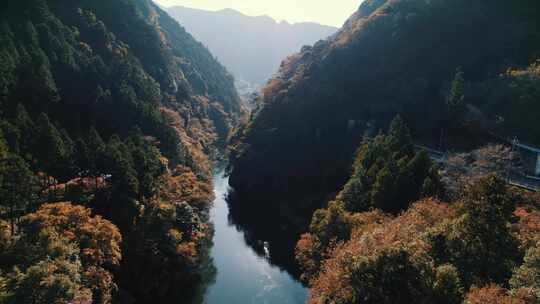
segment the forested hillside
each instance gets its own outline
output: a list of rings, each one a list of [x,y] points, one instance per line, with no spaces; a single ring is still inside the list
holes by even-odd
[[[537,195],[508,187],[504,179],[488,171],[481,175],[477,168],[455,174],[443,173],[444,179],[439,176],[439,171],[424,152],[416,153],[408,129],[399,117],[392,122],[389,132],[364,141],[356,155],[350,177],[336,197],[323,208],[314,213],[307,233],[303,234],[296,247],[296,258],[302,270],[301,279],[311,287],[308,303],[420,303],[470,304],[513,303],[529,304],[538,303],[540,296],[540,285],[538,281],[539,216]],[[505,155],[504,149],[492,147],[474,151],[477,158],[495,151]],[[448,181],[458,184],[459,191],[454,193],[448,185]],[[477,165],[495,166],[484,161]]]
[[[262,106],[233,138],[231,157],[231,184],[235,190],[235,200],[231,203],[246,214],[250,208],[251,220],[256,226],[255,214],[264,214],[260,218],[267,219],[269,214],[279,214],[280,222],[269,220],[265,222],[268,226],[279,227],[289,232],[305,229],[314,210],[336,194],[347,179],[354,154],[365,136],[375,136],[379,130],[386,130],[391,119],[399,114],[410,127],[412,136],[417,141],[445,149],[469,148],[484,143],[487,134],[494,133],[502,137],[516,136],[524,142],[539,143],[538,126],[534,121],[540,110],[538,102],[538,66],[535,62],[540,56],[540,38],[539,31],[540,9],[538,1],[396,0],[366,0],[338,33],[329,40],[319,42],[284,60],[278,76],[268,82],[263,91]]]
[[[200,278],[200,268],[205,257],[211,233],[207,213],[212,197],[209,162],[224,148],[225,138],[239,116],[240,108],[232,77],[209,52],[177,23],[149,0],[82,0],[74,1],[38,0],[7,0],[0,4],[0,234],[0,303],[121,303],[179,302],[187,300]]]

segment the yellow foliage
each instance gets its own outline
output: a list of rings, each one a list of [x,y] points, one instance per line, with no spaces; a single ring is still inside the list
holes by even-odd
[[[161,177],[160,188],[159,192],[162,200],[170,202],[186,202],[190,205],[202,208],[206,208],[213,199],[213,191],[211,183],[208,181],[202,181],[194,174],[190,168],[183,166],[179,166],[174,170],[173,175],[165,175]]]
[[[29,214],[22,218],[21,226],[25,228],[28,233],[39,233],[40,230],[53,230],[72,241],[79,243],[82,251],[82,256],[85,261],[91,264],[98,265],[105,263],[109,263],[114,265],[118,265],[121,259],[121,254],[120,245],[122,238],[119,230],[115,225],[99,216],[91,217],[91,210],[85,207],[72,204],[68,202],[60,202],[62,203],[45,204],[36,212]]]

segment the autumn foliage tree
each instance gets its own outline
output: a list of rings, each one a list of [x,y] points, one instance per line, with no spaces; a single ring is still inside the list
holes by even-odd
[[[519,289],[510,291],[496,284],[490,284],[483,287],[473,287],[466,296],[463,302],[465,304],[488,304],[492,303],[509,304],[522,304],[537,303],[539,299],[528,289]]]
[[[19,260],[14,272],[9,274],[9,285],[12,291],[10,299],[18,303],[82,303],[89,302],[105,304],[111,303],[114,289],[112,270],[119,265],[122,256],[120,250],[121,235],[117,227],[110,222],[98,216],[92,216],[90,209],[66,203],[44,204],[39,210],[24,217],[19,225],[22,236],[3,253],[4,257],[13,256]]]
[[[415,204],[406,212],[395,218],[372,212],[353,214],[351,224],[352,233],[350,239],[330,249],[318,272],[311,278],[311,296],[310,303],[410,303],[416,301],[430,301],[446,299],[439,303],[458,303],[461,291],[461,282],[454,267],[444,265],[440,268],[433,268],[433,260],[428,253],[429,246],[418,237],[440,222],[452,216],[449,206],[438,201],[426,200]]]
[[[513,220],[513,213],[515,209],[515,199],[506,188],[505,181],[495,176],[488,176],[469,186],[464,198],[456,204],[457,217],[451,221],[439,226],[429,237],[434,256],[439,263],[450,263],[456,266],[466,287],[475,284],[484,285],[492,282],[502,284],[510,279],[513,268],[516,267],[522,257],[518,239],[511,233],[510,224]]]
[[[538,243],[532,247],[527,250],[524,258],[523,263],[519,268],[515,268],[512,277],[509,282],[511,287],[515,289],[519,289],[522,288],[531,290],[535,297],[540,300],[540,247]]]
[[[137,298],[146,301],[186,295],[184,291],[174,287],[180,285],[193,285],[198,279],[197,269],[201,262],[201,250],[205,250],[202,246],[208,235],[208,228],[198,215],[198,211],[185,202],[172,203],[164,201],[156,201],[147,205],[144,211],[126,242],[126,246],[132,248],[127,254],[122,268],[120,272],[120,280],[129,280],[133,277],[141,277],[146,278],[135,286]],[[167,257],[166,262],[162,261],[163,257]]]
[[[412,204],[409,208],[397,216],[377,210],[360,212],[348,211],[338,201],[330,203],[327,209],[319,210],[314,216],[309,232],[302,236],[296,247],[296,257],[302,270],[302,278],[310,287],[309,303],[446,303],[450,304],[465,303],[536,303],[540,295],[537,277],[540,270],[538,247],[539,217],[538,212],[515,207],[519,199],[500,177],[488,175],[469,183],[460,199],[449,204],[433,199],[425,199]]]
[[[409,131],[403,120],[398,116],[393,120],[387,135],[379,135],[372,139],[366,138],[359,149],[358,153],[353,165],[351,177],[343,187],[334,200],[328,204],[327,208],[321,209],[314,212],[309,229],[309,233],[302,236],[296,249],[296,255],[303,270],[302,278],[308,282],[316,274],[322,260],[329,255],[332,249],[341,242],[349,240],[355,223],[363,223],[369,221],[375,223],[384,221],[387,217],[382,212],[397,214],[408,208],[409,204],[423,197],[436,196],[442,196],[444,191],[435,166],[425,153],[416,153]],[[357,216],[358,212],[364,212],[362,216]]]
[[[184,281],[195,281],[197,269],[193,266],[206,252],[210,230],[192,234],[190,229],[209,220],[204,216],[211,199],[210,161],[207,155],[224,142],[224,138],[240,111],[239,101],[231,76],[201,44],[151,1],[74,1],[63,3],[46,0],[5,0],[0,5],[0,214],[1,257],[0,262],[0,298],[10,294],[9,303],[110,303],[112,295],[130,298],[139,295],[139,287],[144,286],[143,292],[153,295],[165,293],[164,288],[180,293],[191,290]],[[157,284],[145,284],[146,277],[131,276],[118,280],[122,267],[144,267],[145,258],[153,260],[156,272],[148,276]],[[183,174],[175,174],[169,187],[160,187],[168,165],[183,168]],[[139,256],[144,256],[139,261],[120,263],[120,256]],[[182,204],[178,212],[154,206]],[[153,233],[139,234],[144,224],[156,229]],[[31,189],[36,176],[40,184],[39,189]],[[169,278],[158,275],[162,271],[176,275]],[[171,121],[165,112],[173,113],[178,119]],[[129,255],[130,251],[140,249],[139,244],[146,250]],[[120,231],[126,245],[119,247]],[[174,227],[173,233],[157,227]],[[161,302],[174,302],[179,299],[166,299]],[[154,244],[161,244],[156,252]]]

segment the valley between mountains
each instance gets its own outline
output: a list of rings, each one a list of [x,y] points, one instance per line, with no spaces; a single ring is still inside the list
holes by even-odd
[[[533,0],[363,0],[339,29],[312,23],[289,24],[266,17],[250,17],[232,9],[213,12],[183,7],[162,7],[149,0],[6,0],[0,3],[0,304],[134,304],[157,303],[215,304],[410,304],[540,304],[540,90],[540,2]]]

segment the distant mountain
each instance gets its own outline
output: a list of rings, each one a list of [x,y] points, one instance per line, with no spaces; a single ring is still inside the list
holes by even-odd
[[[237,79],[258,85],[264,84],[279,68],[280,62],[289,55],[299,51],[302,46],[310,45],[335,33],[338,28],[312,23],[301,23],[291,24],[287,22],[278,22],[267,16],[251,17],[231,9],[227,9],[215,12],[177,6],[166,9],[169,14],[178,21],[197,39],[208,47]]]

